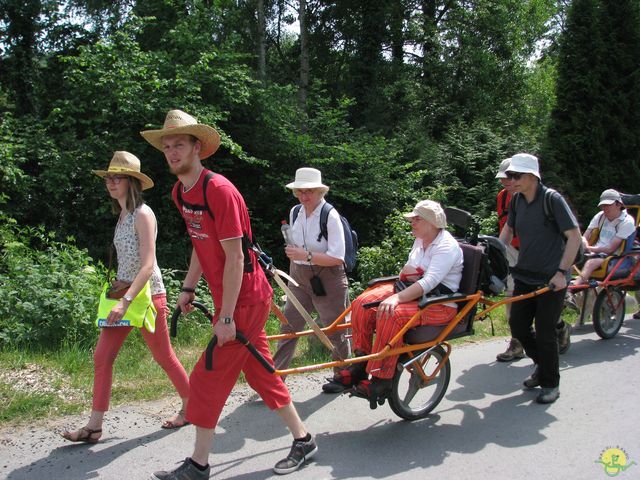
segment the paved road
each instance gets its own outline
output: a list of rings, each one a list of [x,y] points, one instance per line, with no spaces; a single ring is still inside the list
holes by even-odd
[[[600,341],[589,325],[574,331],[572,348],[561,359],[561,400],[545,407],[534,403],[535,392],[522,391],[521,382],[532,370],[528,359],[509,364],[496,364],[493,360],[506,344],[504,339],[453,348],[451,382],[446,397],[428,419],[410,423],[397,418],[386,405],[372,412],[362,399],[318,394],[323,375],[290,376],[292,394],[309,429],[317,436],[320,451],[315,459],[288,479],[436,479],[449,478],[486,480],[546,478],[607,479],[603,466],[596,463],[607,448],[622,448],[628,456],[627,464],[639,462],[617,476],[620,480],[640,478],[640,393],[640,320],[629,320],[615,339]],[[67,418],[38,430],[0,431],[0,477],[12,480],[35,479],[146,479],[153,470],[168,468],[191,453],[193,426],[170,432],[158,429],[160,419],[174,408],[165,401],[115,409],[108,416],[104,441],[94,446],[67,444],[54,431],[82,422],[82,418]],[[287,453],[291,440],[275,414],[270,413],[248,390],[236,391],[221,420],[211,458],[213,478],[256,480],[279,478],[270,471],[273,464]]]

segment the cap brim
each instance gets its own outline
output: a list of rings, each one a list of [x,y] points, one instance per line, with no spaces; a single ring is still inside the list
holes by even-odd
[[[163,151],[162,136],[173,135],[186,134],[195,136],[201,142],[202,146],[200,152],[199,158],[204,159],[214,154],[220,146],[220,136],[217,131],[208,125],[200,124],[194,124],[181,127],[171,128],[166,129],[141,131],[140,133],[145,140],[158,150]]]
[[[292,182],[288,184],[287,183],[286,188],[293,189],[309,189],[322,188],[329,189],[329,187],[321,183],[309,182]]]
[[[505,173],[509,172],[524,173],[522,174],[527,173],[531,174],[535,176],[539,179],[541,179],[539,172],[529,169],[520,169],[516,168],[509,168]]]
[[[495,176],[496,179],[507,178],[508,178],[505,172],[498,172]]]

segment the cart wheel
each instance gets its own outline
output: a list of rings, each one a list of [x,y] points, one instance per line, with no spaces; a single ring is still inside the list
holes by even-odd
[[[421,359],[415,362],[406,368],[401,366],[412,358],[405,354],[399,358],[398,368],[393,379],[392,391],[389,398],[389,403],[394,413],[406,420],[415,420],[424,418],[439,404],[447,390],[451,373],[449,358],[445,362],[432,380],[425,384],[424,376],[431,376],[441,364],[443,359],[446,355],[444,350],[441,346],[437,346]],[[414,356],[419,355],[423,351],[415,351]]]
[[[604,289],[598,294],[593,307],[593,324],[596,332],[602,339],[609,339],[614,337],[618,332],[622,325],[625,313],[625,298],[626,292],[613,288],[615,289]]]

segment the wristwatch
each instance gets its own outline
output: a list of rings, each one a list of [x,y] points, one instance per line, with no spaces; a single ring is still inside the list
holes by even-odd
[[[230,325],[233,321],[232,317],[223,317],[222,319],[222,323],[225,325]]]
[[[307,251],[307,262],[310,263],[312,262],[312,256],[313,256],[311,251]]]
[[[566,269],[559,268],[556,270],[564,275],[566,275],[568,272],[568,270]]]
[[[126,300],[129,304],[130,303],[134,300],[133,299],[130,294],[125,294],[122,298]]]

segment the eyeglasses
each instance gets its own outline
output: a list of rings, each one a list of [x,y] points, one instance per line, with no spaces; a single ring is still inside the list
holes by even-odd
[[[116,185],[117,185],[124,179],[128,177],[125,175],[105,175],[104,178],[105,183],[112,183]]]
[[[519,180],[524,174],[523,172],[519,172],[507,171],[506,174],[507,178],[513,180]]]
[[[310,195],[314,193],[315,191],[315,189],[297,189],[296,192],[300,195]]]

